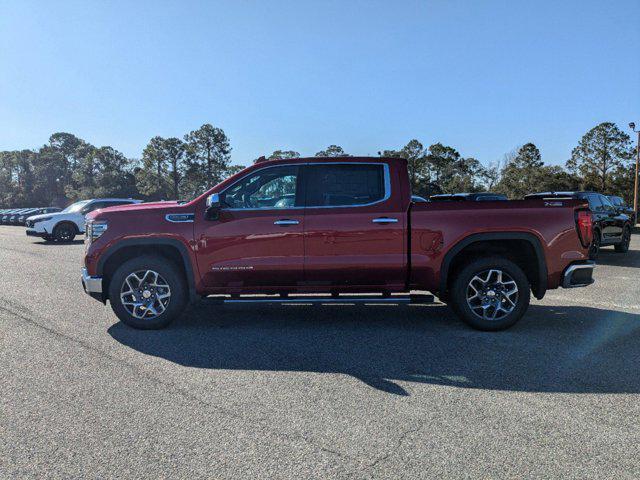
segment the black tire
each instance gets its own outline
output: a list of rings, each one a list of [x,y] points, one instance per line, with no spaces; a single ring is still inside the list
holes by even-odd
[[[601,246],[601,238],[600,231],[596,229],[593,232],[593,237],[592,242],[589,248],[589,260],[597,260]]]
[[[450,291],[449,304],[457,315],[466,323],[476,329],[486,331],[496,331],[508,328],[515,324],[525,313],[530,303],[530,283],[522,269],[512,261],[498,257],[489,257],[475,260],[460,271],[453,280]],[[473,280],[477,286],[479,279],[488,279],[486,295],[474,293],[475,287],[469,286]],[[485,305],[484,298],[493,305],[485,309],[479,305],[472,309],[470,303],[478,302]],[[484,318],[475,312],[481,311],[489,316],[496,310],[495,320]],[[496,271],[502,272],[502,277],[505,284],[501,284],[492,280],[498,278]],[[507,295],[513,288],[512,281],[517,287],[517,292]],[[476,300],[468,301],[468,297],[476,295]],[[506,308],[510,312],[502,311]],[[492,269],[495,273],[489,273]],[[507,302],[512,303],[511,307]]]
[[[137,329],[158,329],[166,327],[184,311],[188,298],[188,294],[183,275],[172,262],[164,258],[156,256],[142,256],[128,260],[119,266],[111,277],[108,290],[110,304],[115,314],[123,323]],[[125,285],[125,280],[130,274],[148,270],[158,273],[171,290],[169,300],[160,314],[152,318],[138,318],[129,311],[131,305],[125,306],[122,301],[121,294]],[[139,314],[145,310],[144,306],[132,309]],[[154,303],[154,308],[158,309],[158,305]]]
[[[77,230],[75,226],[69,223],[60,223],[54,227],[53,233],[53,237],[57,242],[64,243],[72,242],[77,234]]]
[[[631,227],[628,225],[624,225],[623,232],[621,242],[618,244],[614,245],[615,251],[618,253],[626,253],[629,249],[631,237]]]

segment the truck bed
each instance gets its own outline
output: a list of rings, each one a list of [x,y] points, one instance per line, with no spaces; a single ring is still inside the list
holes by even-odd
[[[575,220],[575,208],[586,206],[584,202],[575,200],[516,200],[489,202],[450,202],[434,203],[420,202],[411,204],[409,213],[411,233],[409,243],[411,272],[410,285],[415,286],[428,286],[432,292],[442,289],[443,276],[440,271],[447,267],[446,256],[476,242],[491,241],[495,243],[508,242],[515,238],[513,233],[520,233],[522,237],[538,242],[548,274],[546,288],[555,288],[559,286],[564,269],[573,261],[586,259],[576,233]],[[530,255],[529,251],[522,251],[523,256]]]

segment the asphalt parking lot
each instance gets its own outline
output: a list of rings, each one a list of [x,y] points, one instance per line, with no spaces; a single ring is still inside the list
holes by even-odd
[[[0,478],[170,477],[246,478],[422,478],[451,477],[640,478],[640,234],[633,235],[632,249],[625,256],[604,248],[595,275],[597,284],[587,289],[550,291],[544,301],[536,301],[520,323],[507,332],[483,333],[467,329],[443,306],[213,306],[204,302],[189,310],[182,321],[163,331],[139,332],[119,324],[110,309],[83,294],[79,277],[83,244],[47,244],[25,237],[23,227],[0,227],[0,341],[1,347]]]

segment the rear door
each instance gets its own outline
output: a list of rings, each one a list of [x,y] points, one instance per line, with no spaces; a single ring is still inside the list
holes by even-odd
[[[402,208],[403,203],[399,186],[399,178],[392,178],[389,163],[309,163],[304,167],[305,203],[305,223],[304,234],[305,256],[305,284],[329,290],[350,287],[371,287],[382,290],[402,288],[406,277],[406,213]]]
[[[196,221],[197,256],[198,266],[206,286],[219,288],[245,290],[294,286],[303,282],[303,237],[304,209],[301,195],[299,166],[295,165],[267,166],[255,171],[240,179],[220,194],[221,208],[217,219]]]

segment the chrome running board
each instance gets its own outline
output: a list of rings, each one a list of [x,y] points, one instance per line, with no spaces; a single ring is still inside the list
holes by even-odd
[[[375,295],[340,295],[336,296],[320,295],[297,295],[293,296],[287,295],[259,296],[261,295],[233,296],[208,296],[205,300],[223,304],[297,304],[301,305],[310,304],[378,304],[394,305],[399,304],[430,304],[434,302],[434,296],[429,294],[412,294],[408,295],[391,295],[387,296]]]

